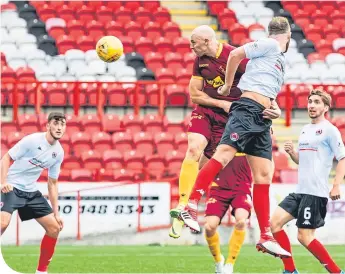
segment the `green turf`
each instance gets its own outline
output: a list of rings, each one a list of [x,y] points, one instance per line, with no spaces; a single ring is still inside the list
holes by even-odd
[[[155,246],[66,246],[58,245],[49,269],[51,273],[56,273],[60,272],[67,273],[214,273],[214,268],[213,261],[206,246],[167,246],[163,247]],[[274,258],[266,254],[258,253],[254,246],[247,245],[242,248],[241,253],[237,261],[235,268],[235,273],[279,273],[282,269],[282,265],[279,259]],[[10,267],[19,272],[26,273],[33,273],[35,269],[38,258],[39,246],[23,246],[19,247],[9,246],[3,246],[2,251],[5,260]],[[327,273],[317,260],[301,246],[297,246],[293,248],[295,260],[300,273]],[[337,263],[344,268],[345,264],[345,246],[327,246],[327,248]],[[225,245],[222,249],[224,255],[228,254]]]

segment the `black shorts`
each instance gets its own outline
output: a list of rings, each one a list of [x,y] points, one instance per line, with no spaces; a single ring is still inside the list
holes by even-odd
[[[39,191],[31,192],[27,192],[23,191],[13,188],[13,191],[6,193],[1,193],[1,211],[7,212],[11,214],[16,210],[18,210],[19,215],[22,221],[30,220],[31,219],[43,217],[52,213],[52,209],[45,198],[41,195],[43,194]]]
[[[227,123],[221,140],[219,144],[226,144],[235,148],[240,152],[250,155],[269,159],[270,161],[272,158],[272,148],[271,129],[272,121],[269,119],[264,119],[262,114],[265,108],[260,104],[255,101],[248,98],[241,98],[237,101],[233,102],[230,109],[229,119]]]
[[[327,208],[328,198],[305,194],[301,194],[291,193],[278,205],[292,215],[297,220],[296,225],[298,228],[302,228],[315,229],[324,226],[325,222],[324,220],[327,212]]]

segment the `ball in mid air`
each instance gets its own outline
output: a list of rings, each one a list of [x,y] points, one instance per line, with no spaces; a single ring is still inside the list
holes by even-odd
[[[104,36],[97,42],[96,47],[96,51],[98,55],[101,60],[108,63],[117,61],[121,56],[123,53],[123,45],[122,43],[117,37],[113,36]]]

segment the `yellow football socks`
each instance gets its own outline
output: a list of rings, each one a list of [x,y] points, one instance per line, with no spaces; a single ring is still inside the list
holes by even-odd
[[[205,238],[207,242],[211,253],[214,258],[215,262],[221,262],[222,258],[221,255],[220,242],[219,235],[218,230],[213,236],[209,237],[208,238],[205,232]]]
[[[189,159],[185,159],[182,163],[179,180],[179,196],[180,194],[179,204],[187,205],[190,194],[197,177],[199,169],[198,166],[198,162]]]
[[[226,263],[230,263],[234,265],[244,241],[246,232],[245,230],[238,230],[235,228],[233,232],[229,241],[229,250],[228,257],[226,261]]]

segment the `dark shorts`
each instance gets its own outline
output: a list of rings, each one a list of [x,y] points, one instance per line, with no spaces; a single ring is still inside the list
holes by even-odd
[[[233,102],[230,109],[229,119],[226,125],[225,130],[221,139],[220,144],[226,144],[236,148],[239,152],[243,152],[249,155],[265,158],[271,160],[272,158],[272,148],[271,129],[272,121],[269,119],[264,119],[262,113],[265,108],[255,101],[248,98],[241,97],[238,101]]]
[[[11,214],[16,210],[18,210],[19,215],[22,221],[43,217],[52,213],[52,209],[45,198],[41,195],[43,194],[39,191],[31,192],[27,192],[23,191],[13,188],[13,191],[6,193],[1,193],[1,211],[7,212]]]
[[[222,137],[228,118],[228,114],[224,112],[217,112],[209,108],[201,106],[197,106],[192,112],[191,119],[189,125],[188,132],[194,133],[198,133],[206,137],[208,144],[204,151],[205,157],[211,158],[215,151]]]
[[[246,209],[249,213],[249,217],[252,207],[251,196],[248,194],[231,190],[226,189],[222,189],[218,187],[211,187],[206,205],[205,216],[216,216],[222,219],[229,208],[231,206],[232,211],[231,212],[234,217],[235,215],[235,210],[239,208]]]
[[[324,226],[325,222],[324,220],[327,212],[327,207],[328,199],[323,197],[313,196],[315,195],[301,194],[291,193],[278,205],[292,215],[297,220],[296,225],[299,228],[315,229]]]

